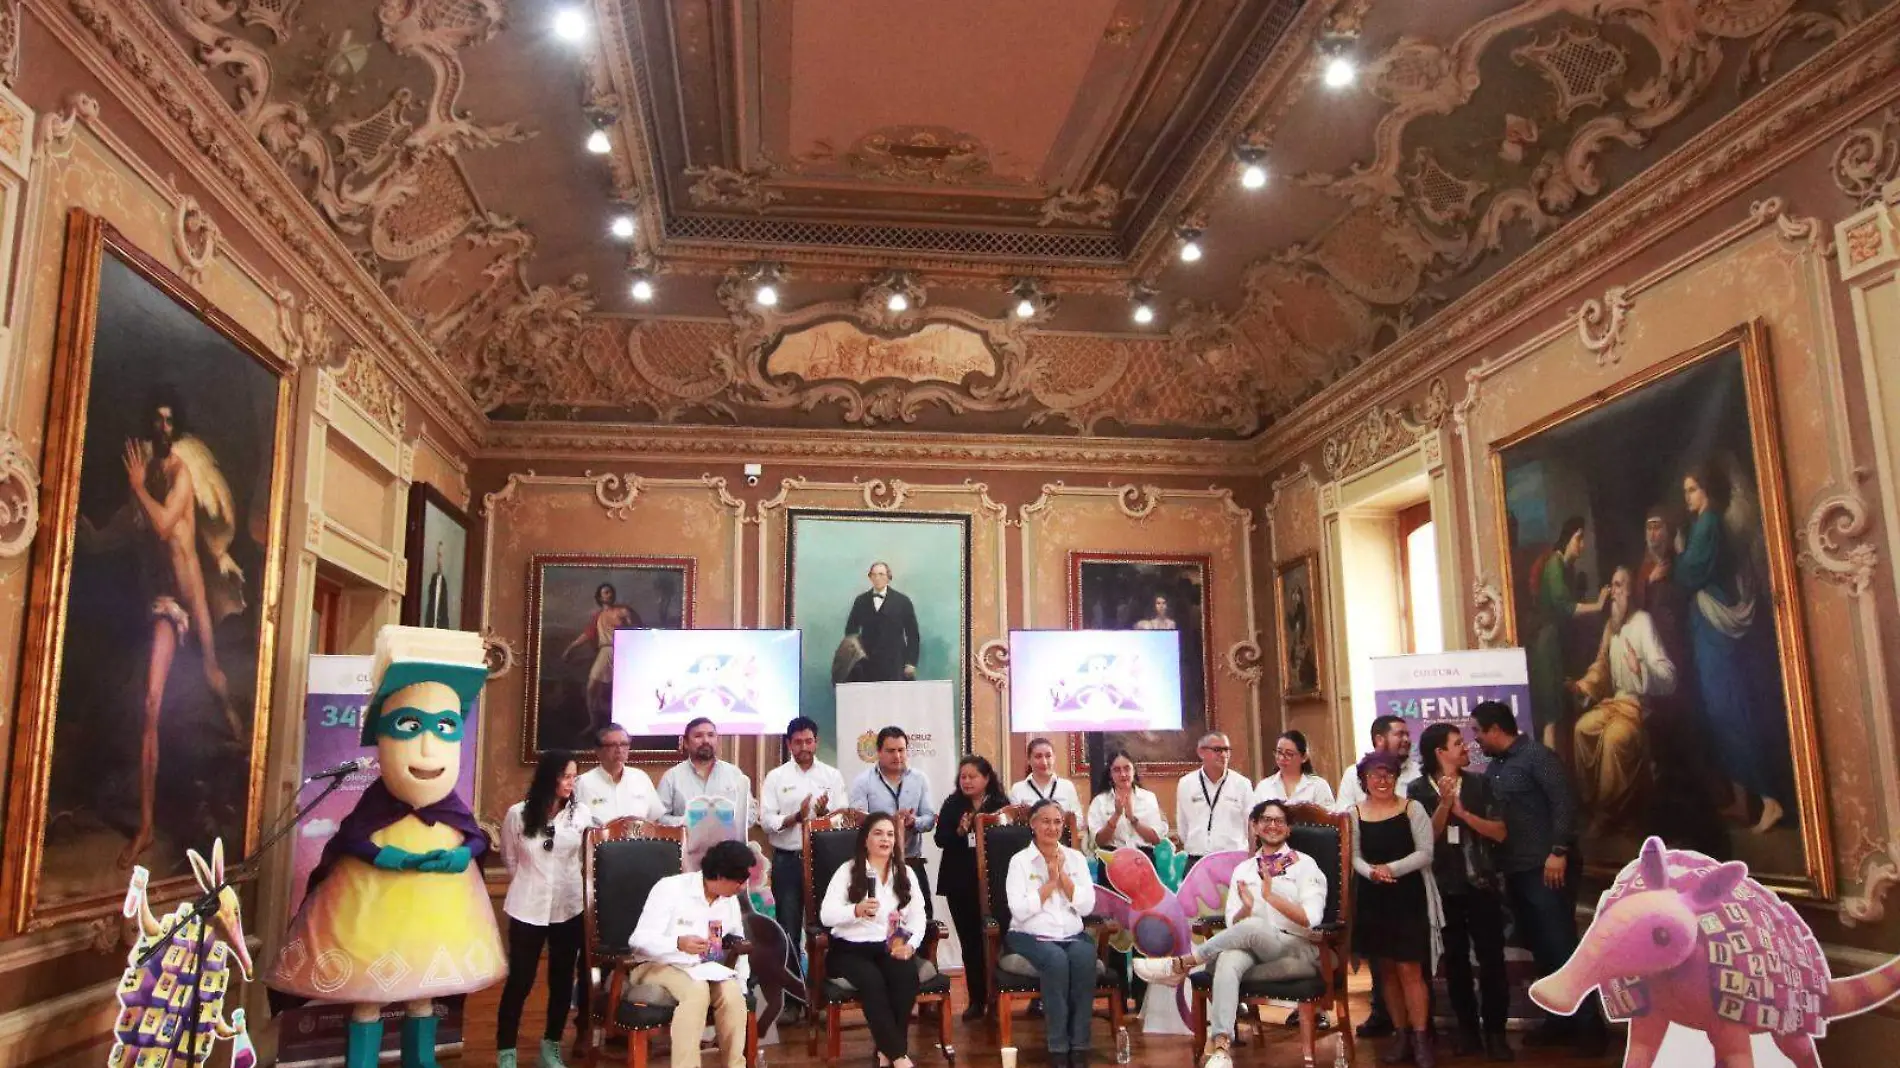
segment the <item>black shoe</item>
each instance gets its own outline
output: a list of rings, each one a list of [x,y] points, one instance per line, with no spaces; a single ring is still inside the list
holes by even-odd
[[[1523,1045],[1527,1048],[1552,1048],[1570,1044],[1573,1037],[1569,1028],[1562,1027],[1554,1023],[1545,1023],[1525,1034],[1523,1040]]]
[[[1495,1062],[1509,1062],[1515,1060],[1515,1055],[1505,1035],[1500,1032],[1486,1033],[1483,1039],[1485,1056],[1489,1060]]]
[[[1049,1059],[1050,1068],[1071,1068],[1070,1053],[1066,1052],[1050,1052]]]
[[[1357,1027],[1355,1033],[1358,1038],[1370,1038],[1374,1039],[1390,1036],[1395,1033],[1395,1029],[1389,1017],[1385,1016],[1374,1016],[1369,1018]]]
[[[1041,1018],[1043,1015],[1043,1007],[1041,998],[1034,998],[1030,1003],[1027,1010],[1027,1016],[1031,1018]],[[1060,1055],[1066,1060],[1067,1055],[1066,1052]]]
[[[1451,1049],[1452,1055],[1460,1057],[1474,1055],[1482,1051],[1483,1047],[1479,1033],[1475,1031],[1461,1031],[1454,1036]]]
[[[967,1007],[961,1015],[961,1019],[965,1022],[971,1022],[983,1018],[986,1014],[986,1005],[981,1002],[974,1002]]]

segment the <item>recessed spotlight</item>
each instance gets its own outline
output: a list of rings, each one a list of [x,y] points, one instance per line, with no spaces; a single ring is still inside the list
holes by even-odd
[[[630,288],[630,294],[635,301],[642,303],[650,302],[655,294],[655,289],[651,281],[645,277],[635,278]]]
[[[1345,56],[1334,56],[1326,61],[1323,73],[1323,81],[1327,87],[1337,89],[1351,85],[1356,77],[1356,68],[1351,59]]]
[[[626,239],[634,236],[636,228],[634,217],[629,214],[623,214],[615,217],[610,224],[610,231],[615,238]]]
[[[1243,167],[1240,178],[1240,182],[1244,189],[1256,190],[1264,187],[1268,181],[1268,175],[1264,166],[1258,163],[1252,163]]]
[[[595,154],[605,154],[611,151],[612,144],[605,130],[596,129],[587,138],[586,147],[589,152]]]
[[[907,296],[900,292],[894,292],[889,295],[886,303],[888,310],[895,313],[900,313],[909,309],[910,303]]]
[[[563,40],[571,42],[579,42],[587,36],[589,25],[586,15],[578,8],[570,7],[558,10],[553,21],[553,30],[556,36]]]
[[[1183,242],[1179,250],[1179,257],[1182,263],[1193,263],[1199,261],[1203,256],[1203,250],[1198,240],[1188,239]]]
[[[1136,305],[1133,310],[1132,315],[1134,322],[1141,325],[1146,325],[1152,323],[1156,317],[1152,305],[1144,301]]]
[[[1018,301],[1014,309],[1015,316],[1020,319],[1027,319],[1033,317],[1036,313],[1036,305],[1032,300],[1025,298]]]
[[[779,295],[775,286],[768,284],[760,284],[755,291],[754,299],[757,304],[763,307],[773,307],[778,303]]]

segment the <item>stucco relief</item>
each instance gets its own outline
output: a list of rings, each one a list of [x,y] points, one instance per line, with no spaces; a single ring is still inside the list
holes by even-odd
[[[1900,109],[1889,107],[1877,117],[1877,121],[1850,131],[1838,145],[1832,161],[1831,172],[1837,188],[1861,209],[1880,201],[1886,185],[1900,178]]]
[[[1273,481],[1265,511],[1270,537],[1271,563],[1275,564],[1311,552],[1317,552],[1320,545],[1320,524],[1317,491],[1318,487],[1309,464],[1303,461],[1298,467]]]
[[[1409,405],[1389,406],[1375,405],[1344,434],[1327,439],[1322,452],[1322,462],[1330,478],[1335,481],[1367,468],[1415,443],[1420,436],[1441,426],[1450,411],[1448,387],[1442,377],[1429,382],[1424,397]]]
[[[9,430],[0,430],[0,558],[15,559],[22,557],[30,547],[38,528],[40,487],[36,466],[19,437]]]

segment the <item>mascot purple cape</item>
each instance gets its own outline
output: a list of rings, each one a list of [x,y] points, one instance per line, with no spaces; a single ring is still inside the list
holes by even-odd
[[[472,863],[490,844],[465,803],[454,792],[460,772],[464,716],[486,680],[481,639],[470,632],[389,626],[378,634],[373,693],[364,713],[362,743],[376,746],[381,773],[327,844],[267,981],[274,990],[308,999],[353,1004],[347,1039],[346,1068],[375,1068],[382,1043],[382,1005],[404,1003],[401,1043],[402,1068],[436,1068],[434,998],[480,990],[505,977],[505,964],[499,932],[480,870]]]

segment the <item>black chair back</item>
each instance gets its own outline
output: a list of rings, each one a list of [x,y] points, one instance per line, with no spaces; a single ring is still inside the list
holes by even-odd
[[[1010,918],[1006,885],[1008,869],[1012,857],[1033,844],[1033,832],[1027,821],[1030,806],[1016,804],[978,818],[982,882],[988,893],[979,901],[985,919],[998,919],[1007,928]],[[1076,837],[1074,815],[1066,814],[1062,842],[1065,846],[1074,847]]]
[[[628,953],[629,940],[654,886],[663,878],[683,872],[682,844],[678,837],[610,837],[604,835],[593,841],[590,857],[591,914],[591,928],[596,953],[609,956]]]
[[[819,907],[835,873],[854,859],[858,830],[855,826],[815,829],[810,833],[810,845],[812,888],[806,902],[806,921],[809,926],[817,926]]]
[[[1342,831],[1342,826],[1349,826],[1349,817],[1344,818],[1315,806],[1297,805],[1291,807],[1289,844],[1294,850],[1313,858],[1327,880],[1327,898],[1322,923],[1335,923],[1340,921],[1342,896],[1349,880],[1341,876],[1351,874],[1346,857],[1350,847],[1349,836]]]

